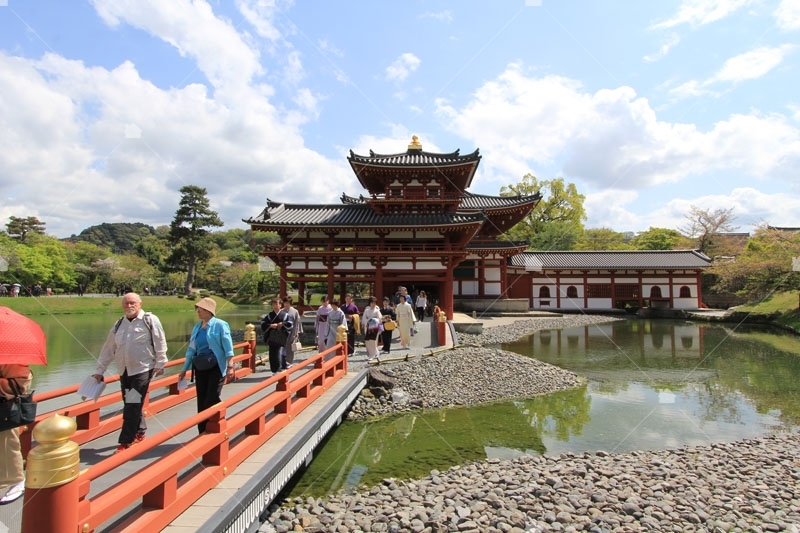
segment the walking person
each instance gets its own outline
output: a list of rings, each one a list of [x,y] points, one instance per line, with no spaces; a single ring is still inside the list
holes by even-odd
[[[286,317],[286,313],[282,309],[280,300],[275,298],[270,301],[273,310],[261,320],[261,329],[264,334],[264,340],[268,346],[269,362],[270,370],[273,375],[277,374],[281,369],[281,349],[285,346],[288,333],[285,329],[283,323]]]
[[[398,322],[398,329],[400,330],[401,348],[410,348],[411,333],[415,320],[414,309],[406,299],[401,297],[399,302],[396,306],[395,310]]]
[[[367,354],[367,360],[378,359],[378,337],[381,331],[382,316],[380,310],[377,306],[377,297],[371,296],[368,305],[364,310],[362,319],[365,329],[365,346]]]
[[[417,320],[420,322],[424,322],[426,310],[428,304],[426,292],[422,289],[417,297],[415,304],[417,316]]]
[[[120,374],[120,385],[124,403],[122,428],[120,433],[116,452],[120,452],[139,442],[144,440],[147,428],[143,408],[152,377],[162,375],[167,361],[167,347],[166,336],[158,317],[151,313],[143,311],[141,298],[137,293],[129,292],[122,297],[122,307],[125,314],[112,327],[102,348],[93,377],[100,383],[109,364],[113,359]]]
[[[288,338],[284,347],[282,358],[282,369],[285,370],[293,366],[295,355],[295,342],[299,341],[299,336],[303,331],[302,321],[299,312],[292,305],[292,300],[291,296],[285,296],[282,301],[284,311],[288,321],[291,321],[291,327]]]
[[[395,327],[396,314],[391,305],[391,301],[389,297],[383,297],[383,306],[380,310],[382,316],[383,330],[381,333],[381,339],[383,344],[381,352],[386,354],[390,353],[392,339]]]
[[[340,303],[336,300],[332,300],[330,303],[332,308],[327,319],[328,331],[326,341],[326,348],[330,348],[337,342],[336,337],[339,326],[343,325],[347,328],[347,321],[346,316],[340,308]]]
[[[200,320],[193,327],[183,367],[179,375],[180,380],[184,380],[187,370],[193,367],[193,373],[196,384],[196,400],[198,413],[220,402],[222,389],[225,383],[233,380],[235,374],[233,344],[229,325],[226,321],[216,318],[216,301],[208,297],[198,301],[194,306]],[[207,421],[202,421],[197,425],[200,435],[205,431]]]
[[[7,504],[17,500],[25,493],[25,475],[19,435],[19,427],[8,429],[0,432],[0,475],[0,500],[0,504]],[[17,396],[27,394],[32,380],[32,374],[28,365],[12,364],[0,364],[0,397],[3,401],[8,400],[14,400]]]
[[[317,310],[315,317],[315,329],[318,351],[321,352],[326,349],[326,339],[328,335],[328,326],[327,322],[328,316],[332,309],[327,295],[323,295],[322,298],[321,304]]]
[[[352,294],[347,293],[345,299],[345,304],[341,306],[341,310],[345,315],[347,319],[348,335],[348,355],[354,354],[355,338],[357,333],[360,333],[360,329],[359,310],[357,305],[353,301]]]

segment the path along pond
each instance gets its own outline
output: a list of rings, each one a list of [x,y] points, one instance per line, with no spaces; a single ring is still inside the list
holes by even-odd
[[[730,325],[710,325],[702,322],[626,320],[574,328],[543,330],[498,347],[576,372],[587,380],[580,388],[538,397],[467,408],[422,411],[368,422],[346,421],[331,434],[293,486],[291,496],[308,495],[321,496],[331,491],[378,483],[385,478],[422,478],[433,469],[444,470],[457,464],[490,458],[508,458],[526,454],[549,454],[598,450],[621,452],[723,442],[797,429],[800,424],[800,338],[777,330]],[[118,314],[31,316],[44,328],[48,342],[48,367],[33,367],[35,390],[46,391],[77,383],[94,370],[96,357]],[[168,338],[170,359],[182,358],[196,314],[191,312],[159,314]],[[264,312],[262,307],[239,308],[220,315],[237,330]],[[475,368],[475,373],[491,372],[491,368]]]
[[[796,429],[800,423],[800,338],[778,330],[677,321],[627,320],[574,328],[543,330],[497,348],[527,356],[576,372],[587,380],[580,388],[537,397],[468,408],[423,411],[367,422],[346,421],[331,434],[293,486],[288,496],[320,496],[333,491],[377,484],[384,478],[415,479],[427,476],[432,469],[444,470],[457,464],[491,458],[509,458],[527,454],[549,454],[602,450],[620,452],[726,442]],[[491,372],[491,368],[475,368],[475,373]]]

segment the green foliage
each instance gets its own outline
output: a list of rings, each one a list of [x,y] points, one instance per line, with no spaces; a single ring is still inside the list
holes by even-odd
[[[650,227],[648,230],[638,233],[630,242],[631,249],[638,250],[663,250],[686,249],[692,248],[694,243],[689,239],[676,230],[664,228],[658,228]]]
[[[104,223],[86,228],[78,235],[71,236],[69,240],[73,242],[85,242],[108,248],[115,253],[123,253],[133,251],[137,243],[142,239],[155,233],[154,227],[138,222],[136,223]]]
[[[573,247],[583,232],[583,222],[587,219],[583,204],[586,196],[578,193],[577,188],[573,183],[566,184],[563,178],[539,181],[533,174],[526,174],[518,184],[503,186],[500,191],[501,196],[520,195],[526,196],[541,193],[543,198],[536,208],[525,218],[507,232],[506,237],[512,240],[528,242],[531,249],[542,250],[567,250]]]
[[[211,257],[213,242],[206,228],[225,225],[219,218],[217,212],[211,209],[205,188],[191,185],[187,185],[179,189],[182,196],[174,218],[170,225],[169,240],[171,251],[165,262],[167,267],[175,271],[186,272],[185,293],[189,295],[191,291],[197,266]]]
[[[0,256],[4,257],[8,263],[8,271],[4,274],[4,278],[9,281],[19,283],[24,287],[32,286],[38,283],[44,287],[72,287],[75,283],[75,270],[62,243],[55,238],[35,233],[28,233],[25,240],[25,245],[5,235],[0,235]]]
[[[28,235],[32,233],[43,235],[45,234],[45,223],[40,221],[37,217],[30,216],[25,218],[10,216],[9,221],[6,225],[8,235],[22,243],[26,243]]]
[[[773,229],[763,226],[752,235],[742,253],[738,255],[734,261],[716,261],[709,271],[716,279],[712,290],[720,292],[733,292],[752,298],[759,298],[774,292],[793,290],[800,290],[800,272],[792,272],[792,257],[800,257],[800,232],[788,232]]]
[[[627,250],[631,248],[625,240],[625,234],[614,231],[608,228],[597,228],[595,229],[589,229],[585,230],[581,238],[576,244],[574,250]]]

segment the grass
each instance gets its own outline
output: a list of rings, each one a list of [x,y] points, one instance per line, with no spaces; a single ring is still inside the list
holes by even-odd
[[[757,316],[762,315],[769,318],[773,323],[791,328],[796,332],[800,332],[800,297],[797,291],[788,291],[774,294],[762,301],[749,303],[736,307],[735,311]]]
[[[121,298],[117,297],[20,297],[16,298],[0,298],[0,306],[4,306],[24,315],[51,314],[88,314],[111,313],[119,314],[121,310]],[[174,296],[142,296],[144,310],[154,312],[170,312],[181,311],[194,312],[194,300]],[[223,298],[216,296],[211,296],[220,307],[223,303],[228,310],[236,306]]]

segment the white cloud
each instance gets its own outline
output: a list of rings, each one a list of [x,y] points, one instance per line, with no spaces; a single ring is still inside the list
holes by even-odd
[[[447,129],[479,146],[485,156],[482,166],[486,179],[503,181],[516,180],[535,166],[548,166],[561,169],[569,179],[579,178],[599,189],[640,190],[713,171],[730,170],[752,178],[781,178],[792,184],[796,179],[795,168],[800,165],[800,131],[782,115],[738,114],[718,122],[706,131],[700,131],[694,124],[667,122],[659,119],[647,100],[637,96],[632,88],[626,86],[589,93],[575,80],[555,76],[527,77],[517,65],[510,65],[497,79],[487,82],[475,91],[472,99],[459,109],[442,100],[436,101],[436,113]]]
[[[684,24],[689,24],[693,26],[698,26],[708,24],[723,19],[737,10],[748,5],[753,4],[756,0],[683,0],[676,14],[667,20],[656,24],[651,27],[655,29],[669,28]]]
[[[759,78],[766,74],[782,63],[787,54],[791,52],[795,47],[789,43],[776,47],[760,47],[728,59],[723,66],[713,77],[713,81],[720,81],[737,82]]]
[[[656,53],[646,55],[642,58],[646,62],[655,62],[661,59],[667,55],[670,49],[679,44],[680,40],[680,36],[676,34],[669,35]]]
[[[247,46],[230,22],[216,18],[207,2],[200,0],[193,2],[170,3],[151,0],[132,2],[121,0],[92,0],[93,5],[102,19],[112,27],[124,22],[136,28],[143,30],[175,47],[181,55],[193,58],[214,87],[226,85],[245,85],[255,76],[262,72],[257,51]],[[176,83],[191,72],[186,72],[184,76],[176,75]]]
[[[283,81],[292,85],[295,85],[303,79],[305,75],[304,69],[300,57],[300,51],[294,50],[287,54],[287,62],[283,72]]]
[[[344,52],[331,43],[326,39],[320,39],[317,43],[317,48],[325,55],[333,55],[339,57],[344,57]]]
[[[451,10],[444,10],[439,12],[427,12],[419,15],[418,18],[429,18],[442,21],[450,24],[453,20],[453,16]]]
[[[761,47],[729,58],[715,74],[704,81],[690,80],[670,90],[670,95],[676,98],[694,97],[704,95],[713,95],[717,96],[721,93],[712,89],[717,83],[737,83],[762,77],[777,67],[784,61],[785,57],[795,49],[795,45],[788,44],[775,47]]]
[[[263,0],[236,0],[236,6],[248,22],[255,28],[257,35],[270,41],[279,41],[282,37],[281,33],[276,27],[273,20],[275,13],[275,7],[274,2],[266,2]]]
[[[774,14],[776,18],[777,25],[782,29],[787,30],[795,30],[800,29],[800,0],[782,0]]]
[[[402,54],[390,65],[386,69],[386,80],[402,82],[413,72],[416,71],[421,63],[420,59],[412,53],[407,52]]]

